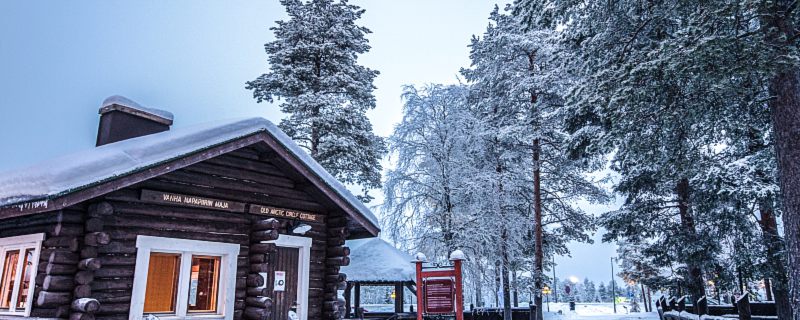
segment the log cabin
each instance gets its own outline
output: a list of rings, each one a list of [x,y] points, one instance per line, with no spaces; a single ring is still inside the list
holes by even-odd
[[[171,129],[173,120],[170,112],[144,107],[124,97],[112,96],[102,103],[96,147],[0,174],[0,319],[249,319],[340,319],[344,312],[339,293],[347,283],[339,268],[350,264],[345,240],[376,237],[380,230],[375,215],[276,126],[263,118],[239,119]]]

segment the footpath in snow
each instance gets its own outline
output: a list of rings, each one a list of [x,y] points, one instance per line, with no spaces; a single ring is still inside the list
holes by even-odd
[[[550,303],[550,312],[547,312],[547,305],[544,306],[545,313],[544,318],[550,320],[584,319],[601,320],[635,320],[639,319],[654,320],[659,319],[657,312],[648,313],[644,312],[632,313],[627,313],[626,305],[617,305],[617,313],[613,313],[613,305],[609,303],[590,303],[586,304],[580,303],[576,305],[576,311],[569,311],[569,307],[567,303]],[[557,314],[560,310],[563,314]]]

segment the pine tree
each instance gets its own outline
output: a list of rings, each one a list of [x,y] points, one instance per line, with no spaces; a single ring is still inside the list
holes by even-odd
[[[598,294],[597,294],[599,302],[607,302],[608,300],[609,294],[607,289],[605,283],[601,282],[599,282],[598,289]]]
[[[552,32],[524,32],[515,17],[496,8],[490,15],[491,24],[481,38],[475,37],[470,45],[472,65],[461,72],[471,85],[471,99],[483,115],[481,125],[483,129],[482,140],[486,143],[489,156],[484,159],[495,159],[482,167],[494,169],[496,175],[502,177],[497,194],[509,195],[498,208],[507,208],[512,210],[499,210],[498,216],[517,210],[531,210],[534,248],[534,303],[542,310],[541,292],[545,262],[545,252],[565,252],[564,244],[571,239],[582,241],[592,241],[584,232],[592,228],[592,218],[574,205],[575,200],[606,201],[608,196],[583,174],[597,168],[598,162],[586,161],[573,161],[562,151],[568,136],[560,129],[563,121],[560,78],[550,70],[553,49]],[[508,249],[501,245],[501,253]]]
[[[363,191],[361,198],[365,201],[371,199],[367,193],[369,189],[380,187],[381,179],[381,168],[380,161],[386,150],[383,139],[374,134],[366,112],[375,107],[373,80],[379,73],[357,63],[358,55],[366,53],[370,48],[365,35],[371,32],[366,28],[355,23],[365,11],[356,6],[348,4],[346,0],[312,0],[307,2],[299,0],[281,0],[282,5],[286,8],[289,19],[277,22],[277,26],[272,28],[276,39],[265,45],[270,71],[247,83],[246,88],[252,90],[258,102],[282,99],[280,110],[288,116],[280,122],[280,128],[302,146],[306,147],[313,158],[343,183],[359,185]]]

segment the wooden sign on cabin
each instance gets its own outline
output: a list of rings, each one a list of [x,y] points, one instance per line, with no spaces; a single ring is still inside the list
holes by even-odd
[[[285,218],[305,221],[312,222],[321,222],[319,216],[315,214],[293,210],[286,209],[267,206],[257,205],[250,205],[250,213],[255,214],[261,214],[281,218]]]
[[[244,203],[230,201],[196,196],[173,193],[148,190],[141,190],[141,200],[149,202],[162,203],[209,209],[236,212],[244,212],[245,207]]]

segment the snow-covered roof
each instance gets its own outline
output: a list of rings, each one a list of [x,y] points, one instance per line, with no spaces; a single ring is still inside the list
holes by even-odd
[[[129,175],[201,151],[261,132],[267,133],[272,137],[332,189],[354,209],[377,228],[379,223],[373,213],[291,139],[271,122],[262,118],[249,118],[221,121],[197,125],[129,139],[105,145],[48,160],[26,168],[16,169],[0,173],[0,207],[5,207],[32,202],[49,200],[105,182]]]
[[[113,110],[119,110],[138,115],[139,116],[149,118],[158,121],[163,121],[166,125],[171,125],[174,119],[173,113],[167,111],[143,106],[132,100],[120,95],[114,95],[105,99],[102,103],[100,110],[100,114]]]
[[[415,281],[416,275],[415,265],[411,262],[415,259],[408,254],[398,249],[380,238],[370,238],[372,239],[349,240],[345,243],[350,249],[350,264],[341,268],[341,272],[347,274],[347,281],[372,282],[380,282]]]

